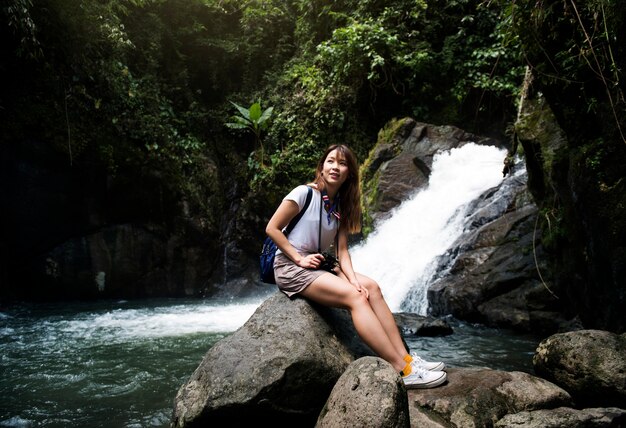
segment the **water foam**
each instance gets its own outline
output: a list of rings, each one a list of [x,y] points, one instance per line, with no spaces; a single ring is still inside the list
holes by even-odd
[[[68,321],[61,321],[56,329],[62,334],[70,335],[75,338],[96,339],[103,337],[114,337],[118,340],[126,340],[136,338],[149,338],[185,335],[195,333],[215,333],[232,332],[244,324],[259,306],[260,302],[253,303],[222,305],[207,304],[203,305],[182,305],[135,309],[118,309],[103,313],[95,313],[87,314]]]
[[[102,312],[83,312],[70,317],[42,320],[38,328],[39,344],[52,347],[57,342],[73,343],[82,342],[88,343],[109,342],[122,342],[135,339],[147,338],[170,337],[199,333],[231,333],[243,325],[263,301],[251,301],[237,304],[221,304],[217,303],[197,304],[185,304],[138,308],[120,308]],[[12,329],[13,340],[30,332]]]

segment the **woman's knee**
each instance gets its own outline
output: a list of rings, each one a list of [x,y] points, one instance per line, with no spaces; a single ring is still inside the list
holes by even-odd
[[[381,291],[378,283],[372,279],[367,277],[363,277],[363,280],[359,280],[360,284],[368,290],[370,297],[382,296],[382,292]]]
[[[353,293],[350,293],[349,300],[348,298],[349,306],[354,309],[358,308],[362,306],[369,305],[369,303],[368,299],[364,293],[360,292],[359,292],[355,289]]]

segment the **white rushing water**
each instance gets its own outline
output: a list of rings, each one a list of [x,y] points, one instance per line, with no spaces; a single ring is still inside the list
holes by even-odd
[[[415,287],[422,288],[417,294],[420,302],[411,302],[411,307],[416,307],[419,314],[427,315],[426,285],[434,269],[434,260],[446,250],[462,232],[465,207],[485,191],[499,184],[502,180],[502,166],[507,151],[491,146],[482,146],[470,143],[461,147],[435,155],[428,186],[411,197],[395,209],[390,218],[375,225],[375,231],[361,244],[351,249],[351,256],[356,271],[371,277],[378,282],[392,311],[399,312],[410,290]]]
[[[195,333],[228,333],[234,331],[245,323],[260,304],[261,300],[238,304],[217,304],[211,303],[191,306],[187,304],[131,309],[120,308],[102,313],[88,313],[70,320],[62,320],[57,327],[60,332],[70,334],[76,338],[90,338],[95,339],[105,337],[113,338],[118,341],[122,341],[141,338],[153,338],[184,335]]]
[[[173,304],[163,301],[163,304],[149,305],[139,308],[130,306],[128,302],[121,301],[109,310],[81,311],[70,315],[64,313],[48,316],[40,320],[39,324],[19,323],[21,316],[17,319],[5,314],[0,314],[0,320],[4,320],[6,325],[15,321],[12,328],[0,324],[0,342],[6,341],[13,337],[30,337],[32,346],[47,346],[54,348],[60,340],[66,346],[71,343],[80,343],[87,346],[94,343],[104,342],[108,344],[130,342],[137,340],[165,338],[201,333],[231,333],[243,325],[263,301],[259,299],[237,303],[212,302],[208,303],[200,301]]]

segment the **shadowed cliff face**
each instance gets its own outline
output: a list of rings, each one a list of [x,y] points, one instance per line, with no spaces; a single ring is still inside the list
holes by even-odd
[[[69,161],[41,142],[5,144],[0,157],[2,161],[0,202],[3,208],[1,247],[2,299],[53,300],[58,299],[197,295],[207,288],[207,278],[215,267],[218,243],[212,230],[207,225],[211,220],[191,211],[185,201],[170,189],[156,171],[120,174],[117,179],[85,160],[70,165]]]
[[[551,276],[559,295],[570,315],[578,315],[585,327],[621,332],[626,329],[626,314],[623,310],[626,299],[626,205],[626,181],[625,177],[626,145],[618,141],[608,141],[599,136],[595,139],[580,134],[574,135],[559,123],[559,118],[564,121],[562,114],[555,115],[549,98],[538,93],[529,79],[527,93],[521,108],[516,130],[526,156],[529,176],[529,188],[540,210],[539,225],[547,251],[546,257],[552,272]]]
[[[626,88],[623,72],[626,67],[626,49],[618,38],[626,29],[626,11],[620,3],[583,1],[546,4],[531,2],[517,2],[512,18],[512,28],[519,38],[528,68],[516,131],[525,153],[529,174],[529,187],[540,209],[540,227],[561,296],[572,312],[578,314],[586,327],[607,329],[622,333],[626,328],[626,313],[623,309],[626,302],[626,176],[626,105],[623,98]]]

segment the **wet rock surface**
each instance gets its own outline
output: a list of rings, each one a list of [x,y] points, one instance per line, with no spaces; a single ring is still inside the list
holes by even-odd
[[[600,377],[603,369],[619,371],[624,362],[620,346],[621,336],[598,332],[578,334],[576,340],[553,336],[550,345],[539,346],[536,358],[566,359],[568,350],[580,345],[588,348],[589,355],[604,354],[604,363],[592,358],[583,358],[576,364],[562,364],[562,376],[571,379],[589,379],[588,373],[596,372],[598,401],[593,407],[586,407],[584,401],[578,401],[577,385],[554,380],[519,371],[508,372],[484,367],[448,368],[448,382],[436,388],[406,390],[399,376],[388,363],[376,357],[361,343],[345,310],[330,309],[309,304],[304,298],[291,300],[278,292],[263,303],[241,328],[210,349],[197,369],[180,389],[175,399],[172,423],[173,427],[193,427],[211,425],[243,426],[249,424],[267,424],[273,426],[345,426],[346,421],[353,421],[347,426],[406,426],[407,402],[410,427],[491,427],[537,426],[594,427],[623,426],[626,410],[610,404],[625,384],[620,376]],[[557,352],[554,343],[573,343]],[[609,350],[602,350],[611,343]]]

